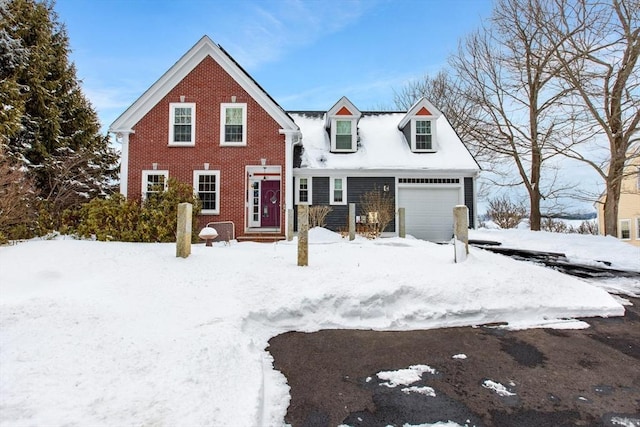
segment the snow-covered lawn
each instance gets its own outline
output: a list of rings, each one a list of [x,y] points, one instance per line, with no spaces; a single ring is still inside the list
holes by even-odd
[[[350,242],[325,229],[311,230],[309,267],[297,267],[297,241],[273,244],[243,243],[213,246],[195,245],[188,259],[175,258],[175,244],[104,243],[69,239],[37,240],[0,248],[0,426],[52,425],[255,426],[282,425],[290,397],[284,376],[273,370],[271,357],[265,350],[269,338],[287,330],[313,331],[325,328],[353,328],[400,330],[505,322],[517,328],[547,325],[578,327],[585,325],[568,319],[584,316],[618,316],[625,312],[620,300],[593,283],[473,248],[466,263],[453,263],[453,248],[413,239],[388,238],[371,241],[360,238]],[[513,234],[491,231],[491,240],[506,238],[538,245],[529,249],[547,249],[590,260],[607,258],[614,266],[640,269],[640,251],[614,239],[589,236],[579,242],[558,234],[518,231]],[[640,284],[629,280],[606,284],[610,288],[625,288],[629,294],[640,294]],[[481,231],[471,237],[485,238]]]

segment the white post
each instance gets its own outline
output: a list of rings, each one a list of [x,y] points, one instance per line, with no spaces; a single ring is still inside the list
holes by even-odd
[[[128,168],[129,146],[129,134],[133,132],[119,131],[115,133],[117,142],[118,140],[121,144],[120,181],[120,192],[126,199],[128,190]]]

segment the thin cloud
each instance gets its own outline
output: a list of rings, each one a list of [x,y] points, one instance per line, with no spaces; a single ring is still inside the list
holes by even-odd
[[[368,10],[375,6],[375,2],[356,0],[340,3],[340,8],[336,9],[336,2],[308,2],[300,0],[286,0],[252,5],[247,11],[248,15],[238,27],[234,33],[234,37],[224,42],[228,49],[239,62],[249,69],[254,69],[265,63],[275,62],[290,52],[311,44],[356,22],[365,15]]]

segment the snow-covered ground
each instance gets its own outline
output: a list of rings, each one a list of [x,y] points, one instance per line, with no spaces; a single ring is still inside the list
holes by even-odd
[[[310,232],[309,267],[297,267],[297,241],[272,244],[240,243],[214,246],[195,245],[188,259],[175,258],[175,244],[104,243],[63,238],[30,241],[0,248],[0,426],[62,425],[247,426],[282,425],[289,400],[287,380],[272,368],[272,357],[264,350],[270,337],[289,330],[313,331],[325,328],[360,328],[382,330],[402,330],[506,322],[516,328],[541,326],[580,327],[585,324],[567,319],[585,316],[616,316],[624,314],[623,299],[611,296],[596,283],[584,281],[542,267],[472,248],[468,260],[460,264],[453,263],[453,247],[411,239],[387,238],[370,241],[360,237],[352,242],[321,228]],[[615,266],[640,270],[639,250],[610,238],[516,231],[474,231],[471,237],[512,242],[530,249],[558,251],[581,260],[608,260]],[[640,283],[614,279],[605,288],[640,295]]]

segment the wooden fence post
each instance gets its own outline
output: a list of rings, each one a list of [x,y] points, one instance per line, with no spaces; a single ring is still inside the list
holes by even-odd
[[[405,238],[406,236],[405,209],[406,208],[400,208],[398,209],[399,231],[399,237],[401,238]]]
[[[355,203],[349,203],[349,214],[348,219],[349,223],[348,226],[349,236],[349,240],[352,241],[355,239],[355,219],[356,207]]]
[[[178,205],[176,239],[176,257],[186,258],[190,255],[191,251],[192,225],[192,204],[188,203],[181,203]]]
[[[298,205],[298,266],[308,266],[308,241],[309,219],[309,205]]]
[[[455,261],[460,262],[464,261],[469,253],[468,242],[468,208],[463,205],[458,205],[453,208],[454,222],[454,239]]]

